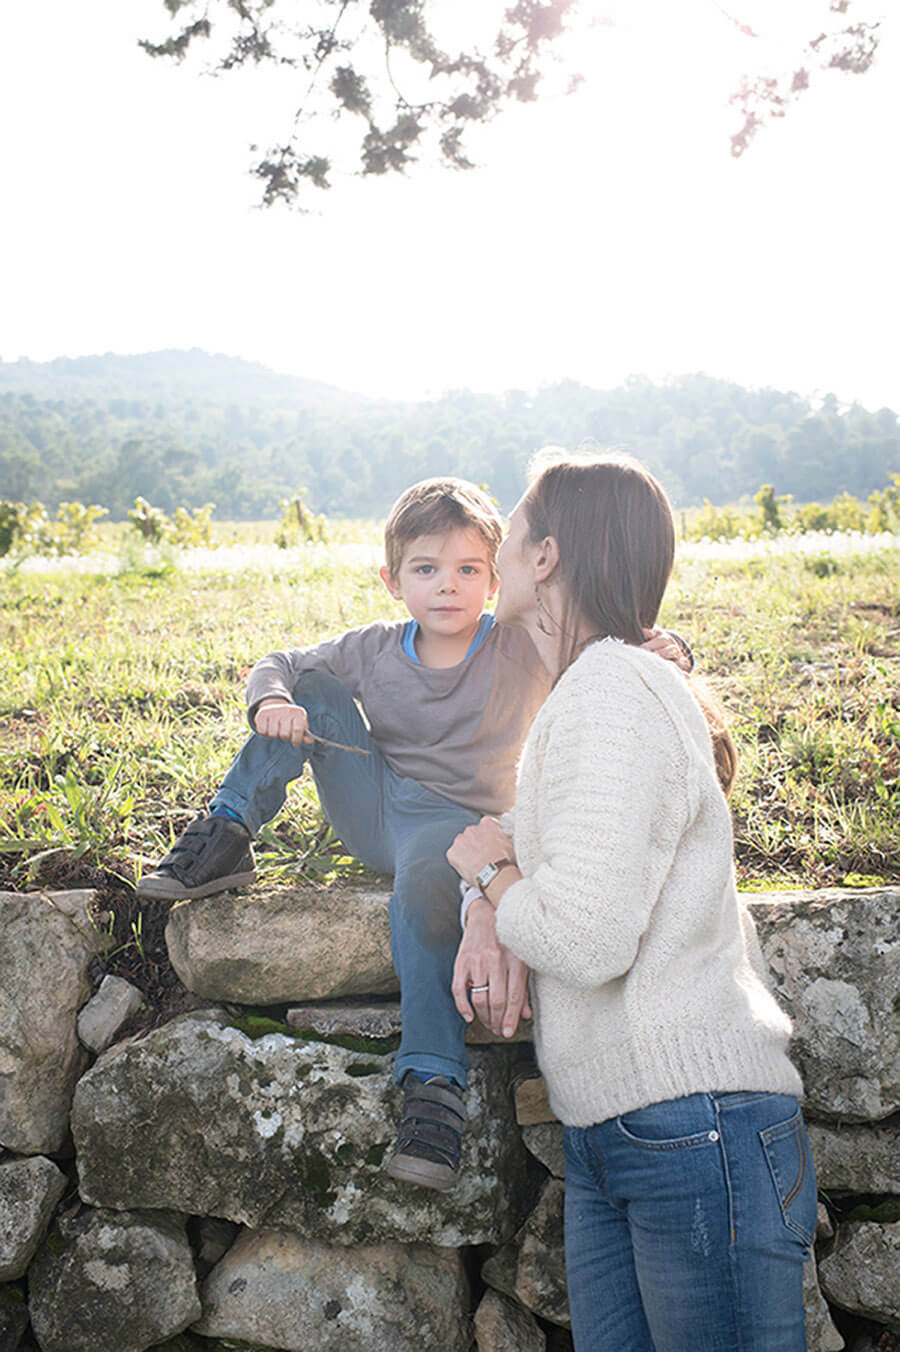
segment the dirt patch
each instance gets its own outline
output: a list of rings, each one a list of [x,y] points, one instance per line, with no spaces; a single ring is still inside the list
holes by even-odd
[[[25,887],[9,878],[0,877],[0,888],[11,891],[59,891],[90,889],[95,893],[90,906],[90,914],[99,932],[107,937],[107,952],[92,959],[88,969],[94,993],[106,975],[115,975],[128,981],[139,989],[144,997],[144,1006],[119,1032],[117,1039],[162,1025],[178,1015],[207,1004],[184,987],[171,965],[164,935],[171,903],[156,901],[140,901],[127,881],[105,869],[75,859],[70,851],[59,849],[33,858],[29,878]]]

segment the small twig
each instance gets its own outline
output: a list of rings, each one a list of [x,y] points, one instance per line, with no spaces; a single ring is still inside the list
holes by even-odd
[[[307,735],[315,741],[331,748],[344,750],[355,754],[368,755],[373,754],[369,750],[356,746],[349,746],[308,732]]]
[[[751,38],[758,38],[759,34],[738,18],[723,7],[719,0],[711,0],[714,5],[730,23],[731,23],[744,35]]]

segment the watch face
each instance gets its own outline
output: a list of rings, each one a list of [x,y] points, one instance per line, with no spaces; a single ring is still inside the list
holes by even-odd
[[[485,888],[492,880],[498,871],[496,867],[493,863],[488,863],[476,876],[476,880],[480,888]]]

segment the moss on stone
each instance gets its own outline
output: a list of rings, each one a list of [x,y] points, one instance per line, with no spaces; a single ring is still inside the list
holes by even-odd
[[[303,1189],[314,1197],[319,1207],[326,1209],[332,1205],[336,1198],[336,1193],[330,1189],[331,1178],[329,1162],[321,1152],[309,1150],[304,1157],[300,1170],[300,1181]]]
[[[321,1043],[368,1055],[388,1055],[396,1051],[400,1044],[400,1035],[394,1035],[383,1038],[375,1038],[353,1035],[328,1035],[311,1028],[293,1029],[283,1022],[268,1016],[248,1013],[229,1018],[229,1025],[242,1033],[249,1039],[254,1041],[274,1032],[299,1043]]]
[[[885,1224],[900,1221],[900,1198],[893,1198],[874,1205],[861,1205],[856,1207],[844,1218],[848,1221],[867,1221]]]
[[[153,1345],[147,1352],[205,1352],[211,1346],[206,1340],[202,1340],[187,1333],[182,1333],[160,1344]],[[221,1344],[223,1349],[227,1345]],[[232,1345],[237,1348],[237,1344]]]
[[[387,1143],[375,1143],[369,1147],[364,1160],[366,1164],[373,1167],[380,1167],[388,1148]]]
[[[204,1339],[202,1343],[192,1344],[192,1346],[202,1347],[207,1352],[280,1352],[279,1349],[257,1344],[249,1344],[244,1342],[229,1339],[210,1341]]]
[[[396,1051],[400,1044],[400,1035],[393,1035],[383,1038],[370,1038],[359,1035],[328,1035],[319,1033],[313,1029],[303,1029],[294,1031],[294,1036],[305,1041],[312,1041],[340,1047],[346,1050],[371,1055],[387,1055]]]
[[[23,1305],[25,1301],[24,1293],[20,1287],[16,1285],[11,1284],[0,1286],[0,1306],[14,1306]]]
[[[249,1014],[236,1018],[231,1018],[229,1026],[234,1027],[251,1040],[255,1041],[269,1034],[274,1033],[293,1038],[295,1034],[285,1023],[268,1017]]]
[[[351,1076],[357,1078],[384,1073],[384,1067],[378,1064],[371,1062],[363,1062],[361,1063],[354,1063],[346,1067],[346,1073]]]

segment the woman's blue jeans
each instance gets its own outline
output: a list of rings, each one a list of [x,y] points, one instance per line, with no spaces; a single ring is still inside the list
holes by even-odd
[[[750,1092],[697,1094],[653,1105],[586,1128],[565,1127],[566,1174],[565,1231],[567,1275],[576,1352],[804,1352],[806,1347],[802,1293],[803,1268],[814,1234],[817,1211],[815,1176],[806,1133],[796,1100],[782,1095]]]
[[[316,672],[303,675],[293,691],[295,702],[307,710],[311,731],[329,739],[370,751],[367,757],[317,744],[300,747],[252,733],[231,766],[211,806],[226,806],[239,815],[253,835],[283,807],[289,783],[299,777],[307,760],[312,768],[324,814],[350,853],[374,870],[395,875],[390,910],[392,957],[401,987],[402,1040],[393,1070],[398,1081],[411,1069],[424,1078],[444,1074],[464,1087],[469,1063],[464,1043],[465,1025],[450,995],[453,967],[460,940],[458,877],[444,856],[458,832],[480,819],[478,814],[392,771],[383,758],[347,689],[330,674]]]

